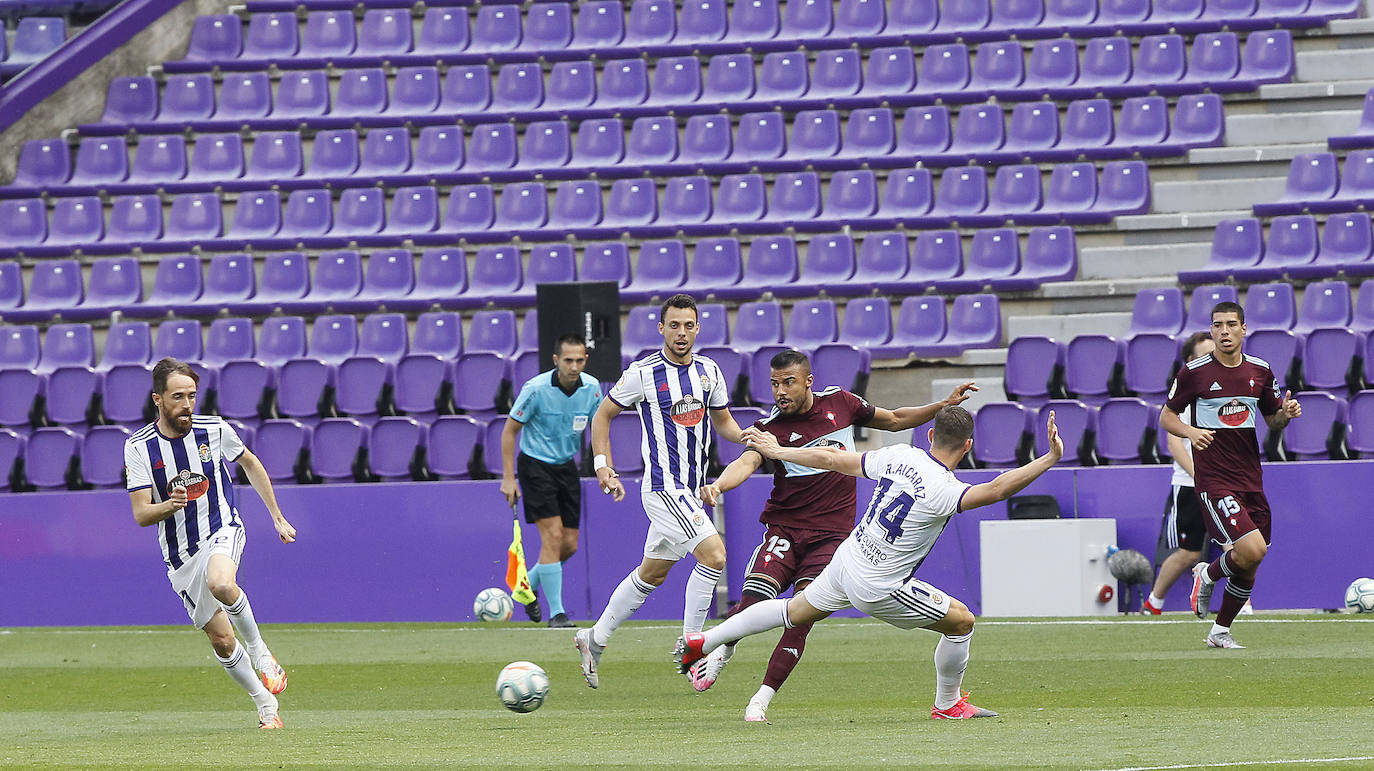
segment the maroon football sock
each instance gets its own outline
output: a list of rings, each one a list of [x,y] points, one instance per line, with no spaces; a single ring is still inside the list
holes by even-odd
[[[1208,565],[1207,572],[1208,576],[1214,584],[1224,577],[1231,577],[1241,572],[1233,557],[1233,551],[1227,551],[1220,557]]]
[[[806,639],[813,625],[811,622],[797,625],[785,630],[770,658],[764,679],[763,684],[775,690],[779,689],[799,662],[804,651]]]
[[[1253,577],[1232,576],[1228,582],[1224,594],[1222,603],[1215,620],[1216,625],[1229,628],[1237,615],[1249,598],[1255,581]]]

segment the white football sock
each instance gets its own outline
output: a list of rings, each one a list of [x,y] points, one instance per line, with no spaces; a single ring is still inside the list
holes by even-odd
[[[618,626],[640,608],[655,587],[642,580],[639,576],[637,567],[614,590],[603,612],[591,630],[592,643],[604,647]]]
[[[782,626],[792,626],[788,621],[787,599],[774,599],[756,603],[740,611],[730,618],[704,633],[703,651],[708,652],[728,642],[735,642],[745,637]]]
[[[242,638],[254,667],[260,658],[268,653],[267,648],[263,641],[249,601],[245,592],[241,588],[238,599],[230,605],[222,605],[235,629]]]
[[[686,584],[683,628],[684,634],[701,631],[715,599],[716,588],[723,571],[698,564],[694,568]]]
[[[1150,605],[1155,608],[1163,610],[1164,605],[1164,599],[1157,597],[1151,593],[1148,599]]]
[[[1229,633],[1229,626],[1224,626],[1214,623],[1209,632],[1209,636],[1213,635]]]
[[[760,703],[765,708],[767,708],[776,694],[776,690],[769,686],[765,685],[761,685],[760,689],[756,693],[751,699],[751,703],[756,702]]]
[[[934,655],[937,684],[935,703],[936,709],[947,709],[957,703],[960,697],[960,689],[965,670],[970,656],[970,641],[972,632],[965,635],[952,637],[943,635],[937,644]]]
[[[235,639],[235,648],[228,658],[216,657],[231,678],[247,691],[260,711],[266,707],[275,705],[276,699],[267,689],[259,679],[248,659],[245,649]]]

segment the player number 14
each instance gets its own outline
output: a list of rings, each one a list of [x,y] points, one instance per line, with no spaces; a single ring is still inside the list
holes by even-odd
[[[886,494],[892,485],[892,479],[883,477],[880,481],[868,511],[864,518],[864,525],[875,520],[885,531],[884,540],[889,543],[894,543],[902,534],[903,524],[915,502],[914,498],[906,492],[901,493],[887,501],[880,509],[879,504],[886,498]]]

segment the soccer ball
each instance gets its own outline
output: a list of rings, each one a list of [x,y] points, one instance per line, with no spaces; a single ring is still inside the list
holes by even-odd
[[[508,665],[500,672],[497,682],[497,693],[503,705],[510,710],[521,713],[533,712],[542,705],[547,695],[550,685],[549,678],[543,669],[529,661],[517,661]]]
[[[480,621],[508,621],[513,613],[513,602],[511,598],[502,588],[488,588],[480,592],[474,600],[473,607],[474,616]]]
[[[1345,605],[1350,611],[1358,613],[1374,613],[1374,579],[1368,578],[1359,578],[1350,584],[1345,594]]]

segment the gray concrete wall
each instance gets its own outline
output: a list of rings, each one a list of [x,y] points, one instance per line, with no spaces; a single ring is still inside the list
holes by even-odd
[[[192,24],[200,14],[227,12],[232,0],[185,0],[181,4],[133,37],[128,43],[106,56],[37,106],[0,136],[0,180],[12,181],[21,146],[28,140],[59,136],[63,130],[98,120],[102,114],[109,82],[113,77],[145,74],[149,66],[184,56]]]

